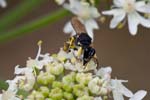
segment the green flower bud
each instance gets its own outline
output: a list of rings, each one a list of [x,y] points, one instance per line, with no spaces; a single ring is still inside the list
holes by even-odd
[[[67,92],[64,92],[63,95],[65,99],[70,100],[74,100],[74,98],[72,94]]]
[[[63,86],[61,82],[55,81],[52,83],[52,88],[58,88],[56,87],[61,88],[63,87],[61,86]]]
[[[92,78],[92,73],[77,73],[76,77],[76,81],[81,84],[87,85]]]
[[[53,99],[54,100],[59,100],[63,99],[63,91],[59,88],[56,88],[52,89],[49,95],[49,97]]]
[[[45,72],[44,74],[44,72],[40,72],[40,73],[37,78],[37,82],[40,84],[47,85],[51,83],[55,80],[55,76],[50,74],[50,73]]]
[[[52,74],[57,75],[61,75],[59,74],[63,73],[64,69],[63,65],[61,63],[55,62],[53,63],[52,63],[48,65],[47,64],[46,70]]]
[[[85,95],[76,99],[79,100],[94,100],[94,97],[88,96],[89,95]]]
[[[103,87],[101,87],[100,92],[101,95],[107,95],[109,91],[108,90],[107,88]]]
[[[73,93],[77,96],[80,97],[84,95],[89,95],[89,93],[88,88],[81,84],[77,84],[79,85],[74,85],[73,89]]]
[[[40,92],[36,92],[35,96],[35,100],[45,100],[44,95]]]
[[[63,84],[63,89],[67,92],[71,92],[72,90],[72,86],[67,84]]]
[[[31,94],[27,96],[27,100],[34,100],[35,98],[36,92],[38,91],[33,90]]]
[[[100,91],[102,83],[102,80],[98,77],[96,77],[90,81],[88,85],[88,87],[91,93],[98,95],[100,95]]]
[[[64,84],[73,85],[75,81],[76,73],[75,72],[71,72],[71,73],[63,77],[62,81]]]
[[[49,94],[49,88],[44,86],[42,86],[40,87],[40,91],[46,98]]]
[[[104,100],[108,100],[108,96],[104,96],[103,99]]]

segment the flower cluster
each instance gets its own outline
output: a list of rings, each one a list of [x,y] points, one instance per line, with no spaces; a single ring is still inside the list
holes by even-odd
[[[146,28],[150,28],[150,1],[148,0],[113,0],[113,4],[111,8],[111,10],[106,11],[102,11],[102,14],[105,15],[112,15],[113,17],[113,18],[110,23],[110,28],[113,29],[117,27],[117,28],[121,28],[125,25],[126,21],[128,21],[128,25],[129,31],[132,35],[135,35],[137,32],[139,23],[140,24]],[[99,11],[98,13],[98,9],[95,7],[96,3],[97,0],[69,0],[69,3],[66,3],[65,0],[55,0],[59,5],[63,5],[63,7],[70,11],[77,16],[80,20],[85,26],[88,33],[91,38],[93,38],[93,31],[94,29],[98,29],[99,27],[95,19],[99,18],[104,20],[104,17],[100,18],[101,17]],[[74,35],[75,33],[69,21],[65,26],[64,28],[64,32],[66,33],[70,33]]]
[[[124,96],[125,96],[131,99],[128,100],[142,100],[146,94],[147,92],[143,90],[141,90],[134,94],[122,84],[127,81],[126,80],[122,80],[114,79],[111,78],[111,74],[112,70],[111,67],[103,67],[99,69],[95,68],[97,67],[93,61],[89,62],[87,66],[83,66],[82,62],[81,62],[76,59],[75,50],[69,51],[71,52],[66,52],[61,49],[60,50],[57,54],[52,54],[51,57],[48,53],[44,54],[41,54],[41,41],[37,44],[39,45],[39,49],[36,58],[34,59],[29,58],[27,61],[26,67],[20,67],[18,64],[15,68],[15,78],[12,80],[8,80],[6,81],[9,85],[8,89],[1,94],[0,95],[0,100],[109,100],[107,99],[112,98],[115,100],[124,100]],[[22,94],[18,92],[21,90],[27,93],[26,94],[25,96]]]

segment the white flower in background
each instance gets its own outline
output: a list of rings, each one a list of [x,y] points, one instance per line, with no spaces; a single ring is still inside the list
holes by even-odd
[[[0,6],[4,8],[8,5],[7,4],[5,0],[0,0]]]
[[[94,29],[98,29],[99,27],[96,21],[95,22],[95,18],[98,18],[100,15],[96,7],[92,6],[87,3],[84,3],[78,0],[69,0],[69,4],[67,3],[64,4],[64,8],[68,9],[70,11],[78,17],[80,21],[84,24],[86,29],[89,36],[93,39],[93,31]],[[72,35],[76,34],[73,28],[72,27],[70,22],[69,22],[65,25],[64,30],[64,32],[67,33],[72,33]]]
[[[112,10],[106,11],[101,12],[105,15],[113,15],[113,19],[112,19],[110,24],[110,28],[114,28],[122,21],[127,17],[128,21],[129,32],[133,35],[135,35],[137,32],[137,28],[139,24],[140,24],[145,27],[150,28],[150,21],[148,20],[138,13],[138,12],[146,14],[144,13],[150,13],[150,7],[146,5],[145,1],[128,0],[127,0],[113,0],[114,6],[113,6],[114,8]]]
[[[129,100],[141,100],[146,96],[147,92],[148,91],[142,90],[140,90],[136,92]]]
[[[133,93],[122,84],[122,82],[128,82],[124,80],[111,79],[113,80],[111,80],[112,90],[114,100],[124,100],[124,97],[122,96],[131,97],[133,96]]]
[[[58,5],[62,5],[65,1],[66,0],[55,0],[55,1]]]

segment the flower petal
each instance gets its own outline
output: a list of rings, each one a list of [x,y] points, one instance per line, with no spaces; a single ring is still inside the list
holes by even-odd
[[[76,33],[71,24],[71,22],[67,22],[65,26],[64,27],[63,31],[65,32],[63,33],[71,33],[71,36],[75,35]]]
[[[120,22],[124,19],[126,14],[124,10],[122,9],[112,9],[112,10],[101,12],[105,15],[113,15],[113,19],[112,19],[110,24],[110,28],[115,28],[119,23]]]
[[[136,92],[133,96],[134,97],[132,97],[128,100],[141,100],[146,96],[147,92],[147,91],[144,90],[140,90]]]
[[[137,13],[138,19],[140,20],[140,24],[145,27],[150,28],[150,20],[146,19]]]
[[[114,90],[112,91],[113,95],[113,99],[116,100],[124,100],[123,95],[119,92],[116,90]]]
[[[119,7],[123,7],[123,6],[125,2],[125,0],[113,0],[113,2],[115,5],[115,6]]]
[[[124,13],[126,12],[123,12],[117,15],[115,15],[111,21],[110,26],[110,28],[114,28],[124,19],[126,14]]]
[[[140,23],[138,18],[137,17],[137,13],[135,12],[128,14],[128,22],[129,32],[133,35],[135,35],[137,32],[137,27],[139,23]]]
[[[18,64],[15,68],[15,72],[13,73],[18,74],[25,74],[27,72],[32,72],[33,71],[32,68],[24,67],[26,68],[19,68],[19,66]]]
[[[125,80],[121,80],[113,79],[115,80],[111,80],[112,87],[114,91],[118,91],[117,92],[122,94],[123,95],[127,97],[132,97],[133,95],[134,94],[121,83],[124,82],[128,82]]]
[[[108,81],[111,77],[112,68],[111,67],[107,67],[103,68],[103,67],[99,69],[96,73],[96,75],[101,77],[107,80],[108,78]]]
[[[100,13],[99,13],[97,8],[93,7],[90,7],[89,10],[91,14],[92,18],[98,18],[100,15]]]
[[[63,6],[64,8],[72,12],[73,14],[78,15],[79,13],[80,12],[81,12],[83,8],[81,4],[78,0],[69,0],[69,4],[65,3]]]
[[[150,3],[146,5],[144,1],[140,1],[136,3],[135,6],[137,11],[144,13],[150,13]]]
[[[96,29],[100,28],[99,27],[97,23],[94,19],[90,19],[86,21],[85,20],[84,24],[88,34],[92,39],[94,38],[93,34],[93,30]]]
[[[111,9],[113,10],[103,11],[102,10],[102,14],[107,15],[112,15],[116,14],[116,13],[118,9]]]
[[[121,86],[120,90],[123,95],[127,97],[132,97],[133,95],[133,93],[131,92],[132,91],[127,88],[121,83],[121,84],[120,88]]]

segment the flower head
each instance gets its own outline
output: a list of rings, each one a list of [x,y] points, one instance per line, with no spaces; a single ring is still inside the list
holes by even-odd
[[[92,63],[92,60],[87,64],[88,68],[84,71],[84,66],[82,62],[74,55],[76,51],[72,48],[70,52],[66,52],[61,49],[59,53],[51,56],[48,54],[42,55],[41,52],[41,48],[39,45],[39,50],[36,58],[34,59],[33,59],[33,64],[31,59],[26,67],[22,67],[22,69],[18,64],[15,68],[15,72],[13,73],[17,76],[12,80],[8,80],[6,81],[9,85],[8,89],[1,94],[0,95],[0,100],[53,100],[104,100],[109,99],[109,95],[113,94],[113,99],[116,100],[124,100],[123,96],[125,96],[129,98],[129,100],[142,100],[146,94],[146,91],[142,90],[139,91],[134,94],[121,83],[123,82],[127,82],[123,80],[111,79],[111,74],[112,70],[111,67],[103,67],[98,70],[96,69],[95,64]],[[21,92],[18,90],[22,90],[29,93],[26,99],[24,97],[24,95],[20,96],[19,92]],[[96,73],[90,71],[92,70],[87,70],[87,69],[91,69],[93,67],[94,72]]]

